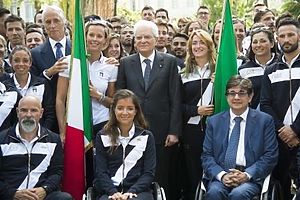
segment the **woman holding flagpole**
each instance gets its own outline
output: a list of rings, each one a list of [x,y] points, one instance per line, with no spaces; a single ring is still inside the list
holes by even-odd
[[[183,127],[182,140],[183,144],[185,160],[187,171],[188,184],[189,188],[188,195],[189,195],[188,199],[194,199],[195,191],[198,184],[202,177],[202,168],[200,159],[202,151],[202,146],[204,139],[206,117],[214,113],[214,107],[211,103],[213,91],[212,89],[215,66],[215,48],[211,36],[205,31],[200,29],[193,32],[190,36],[188,42],[188,47],[185,65],[181,73],[182,83],[182,93]]]
[[[96,133],[100,131],[109,118],[109,107],[112,102],[112,98],[115,92],[115,84],[117,76],[117,72],[118,68],[116,66],[106,63],[107,58],[103,56],[102,50],[106,47],[108,33],[108,29],[105,22],[99,21],[92,21],[85,24],[86,43],[87,51],[89,55],[88,60],[90,84],[89,89],[91,99],[93,127],[93,138],[95,138]],[[65,106],[69,82],[69,69],[59,73],[57,88],[56,105],[56,113],[58,121],[60,134],[64,136],[66,123],[65,118],[66,111]],[[86,159],[87,165],[87,185],[92,186],[93,175],[92,152],[89,152]]]

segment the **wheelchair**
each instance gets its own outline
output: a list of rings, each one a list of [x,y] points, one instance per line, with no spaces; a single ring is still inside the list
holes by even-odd
[[[154,199],[155,200],[166,200],[166,198],[165,193],[163,188],[159,186],[160,185],[156,182],[152,182],[151,187],[152,192]],[[87,189],[87,194],[83,196],[82,200],[95,200],[96,198],[94,190],[91,186],[90,188]]]
[[[261,194],[254,197],[253,200],[282,200],[281,192],[281,187],[278,181],[271,178],[271,175],[268,175],[265,179],[263,183]],[[195,199],[196,200],[205,200],[205,196],[206,190],[204,183],[201,181],[198,185],[196,190]]]

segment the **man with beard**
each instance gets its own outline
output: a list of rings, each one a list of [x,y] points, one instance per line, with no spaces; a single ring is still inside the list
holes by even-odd
[[[20,99],[17,110],[18,120],[18,124],[0,133],[0,199],[26,199],[39,200],[41,199],[54,200],[58,199],[63,200],[70,200],[73,198],[67,193],[61,192],[59,191],[61,179],[63,171],[63,153],[61,141],[58,135],[43,127],[39,123],[40,118],[42,117],[43,109],[38,98],[33,96],[27,96]]]
[[[280,57],[279,61],[270,66],[265,69],[265,73],[262,81],[261,98],[260,102],[261,106],[261,110],[273,116],[275,123],[275,127],[278,135],[279,151],[279,158],[278,163],[273,172],[274,177],[279,180],[283,191],[284,199],[289,200],[291,199],[291,193],[290,188],[291,182],[289,174],[289,168],[295,157],[297,146],[299,145],[300,127],[300,78],[299,74],[300,70],[300,56],[299,58],[300,50],[299,44],[300,38],[300,26],[299,22],[291,18],[287,18],[279,22],[277,29],[277,40],[284,54]]]
[[[171,54],[177,57],[177,63],[180,68],[182,68],[184,67],[184,63],[186,55],[187,47],[188,36],[186,34],[182,33],[176,33],[174,36],[174,37],[171,44]]]
[[[123,26],[121,30],[120,41],[122,45],[125,55],[126,56],[130,55],[132,53],[134,49],[132,48],[134,48],[132,42],[133,44],[133,35],[134,37],[133,27],[129,24],[127,24]]]

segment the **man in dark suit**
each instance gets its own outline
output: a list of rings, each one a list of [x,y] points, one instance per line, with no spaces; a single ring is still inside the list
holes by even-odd
[[[228,82],[226,88],[226,97],[231,110],[220,113],[209,118],[207,123],[206,134],[203,147],[202,163],[205,175],[205,180],[208,179],[207,186],[208,188],[206,196],[207,200],[231,199],[232,200],[251,200],[255,195],[259,194],[264,178],[271,173],[277,162],[278,154],[278,147],[275,133],[274,122],[271,116],[262,112],[252,109],[248,107],[253,95],[252,82],[248,79],[244,79],[240,76],[233,76]]]
[[[71,51],[71,42],[66,38],[65,33],[65,25],[66,19],[63,12],[60,7],[54,6],[47,6],[44,10],[42,14],[43,23],[46,31],[48,35],[48,39],[41,45],[31,50],[32,56],[32,63],[31,72],[35,75],[42,76],[51,81],[53,88],[54,92],[54,96],[56,96],[56,86],[58,75],[58,73],[62,71],[67,68],[68,63],[63,59],[66,55],[70,55]]]
[[[144,114],[150,125],[150,129],[154,135],[156,144],[157,157],[156,180],[166,189],[167,197],[170,196],[171,191],[169,187],[170,183],[170,161],[174,146],[178,141],[178,135],[180,134],[181,126],[181,114],[180,107],[181,105],[179,83],[179,78],[176,58],[168,54],[161,53],[154,50],[158,35],[158,28],[152,21],[141,20],[135,24],[134,30],[137,53],[120,60],[117,82],[116,84],[118,89],[126,88],[134,92],[140,99]]]
[[[71,42],[66,38],[65,33],[65,25],[66,19],[62,10],[62,9],[56,6],[48,6],[43,10],[42,17],[44,26],[46,31],[48,35],[48,39],[44,43],[37,47],[31,50],[32,58],[32,65],[31,70],[32,74],[37,76],[41,76],[49,80],[53,91],[53,96],[56,100],[56,89],[57,85],[58,73],[62,71],[68,67],[68,62],[64,61],[65,56],[71,54]],[[55,126],[52,130],[59,133],[57,122]]]

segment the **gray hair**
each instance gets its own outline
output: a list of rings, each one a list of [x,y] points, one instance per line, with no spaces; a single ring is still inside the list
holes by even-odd
[[[151,28],[152,32],[152,34],[156,37],[158,37],[158,28],[156,24],[154,22],[145,20],[139,20],[134,26],[134,35],[136,36],[137,29],[142,28]]]
[[[67,20],[66,20],[63,10],[59,7],[55,5],[50,5],[46,6],[43,10],[42,15],[42,20],[44,24],[45,18],[45,13],[50,12],[48,11],[53,11],[58,14],[58,15],[62,20],[65,24]]]

